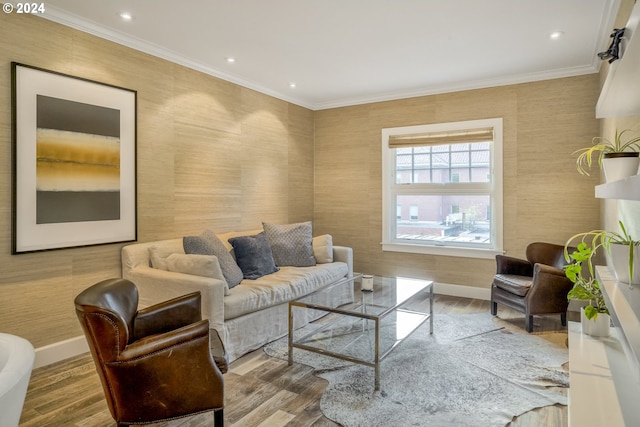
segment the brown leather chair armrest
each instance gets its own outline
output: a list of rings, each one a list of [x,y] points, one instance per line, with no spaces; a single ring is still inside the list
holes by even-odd
[[[107,380],[110,388],[123,404],[119,408],[123,420],[133,425],[137,419],[169,419],[205,410],[213,406],[222,407],[224,403],[224,380],[210,353],[209,344],[209,328],[208,319],[172,332],[147,337],[126,347],[117,360],[105,364]]]
[[[133,331],[135,340],[148,336],[166,332],[194,323],[198,322],[202,319],[201,312],[201,296],[199,292],[196,292],[179,297],[145,308],[138,311],[134,320],[134,324]]]
[[[535,264],[532,285],[527,296],[531,313],[542,312],[556,312],[558,313],[565,312],[568,305],[567,294],[574,285],[566,276],[564,270],[554,267],[542,264]]]
[[[171,331],[145,337],[126,346],[120,353],[117,359],[117,363],[124,362],[145,357],[149,357],[156,353],[164,351],[179,344],[202,337],[207,338],[208,342],[209,332],[209,324],[208,320],[203,320],[196,323]]]
[[[523,276],[533,276],[533,265],[529,261],[503,255],[496,255],[497,274],[511,274]]]

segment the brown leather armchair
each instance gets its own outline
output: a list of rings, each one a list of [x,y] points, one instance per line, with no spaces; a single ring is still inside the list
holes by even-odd
[[[110,411],[118,426],[162,421],[208,411],[214,411],[215,426],[223,426],[224,378],[210,353],[209,320],[201,320],[201,297],[199,292],[170,300],[138,311],[138,291],[133,283],[124,279],[109,279],[96,284],[85,290],[75,298],[76,313],[84,330],[104,391]]]
[[[564,257],[564,246],[541,242],[536,242],[528,245],[526,251],[526,260],[519,259],[503,255],[496,255],[497,272],[494,278],[491,289],[491,315],[497,315],[497,304],[499,303],[518,311],[525,312],[525,329],[529,332],[533,331],[533,315],[560,314],[562,325],[566,327],[566,313],[568,305],[567,294],[573,286],[572,282],[567,279],[563,268],[567,263]]]

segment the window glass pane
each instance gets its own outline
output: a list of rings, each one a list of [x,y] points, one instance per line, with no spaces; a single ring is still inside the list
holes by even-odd
[[[469,151],[470,147],[470,144],[465,144],[455,144],[451,145],[451,150],[452,152],[461,151]]]
[[[451,155],[451,162],[453,166],[468,166],[469,164],[469,152],[453,152]]]
[[[454,168],[456,169],[451,169],[451,182],[465,183],[469,182],[469,168]]]
[[[411,169],[406,171],[397,171],[396,174],[396,183],[399,184],[408,184],[412,183],[412,173]]]
[[[428,169],[424,170],[415,170],[413,176],[413,183],[430,183],[431,181],[431,171]]]
[[[476,183],[489,182],[489,177],[491,156],[490,143],[481,143],[444,145],[429,147],[417,147],[396,149],[396,183],[400,184],[421,183],[467,183],[471,182]],[[400,174],[400,171],[411,170],[413,174]]]
[[[489,215],[490,195],[397,195],[396,200],[397,206],[401,206],[404,211],[410,211],[416,214],[414,218],[396,219],[396,239],[434,243],[439,242],[453,242],[473,244],[491,244],[491,219]]]
[[[449,168],[450,155],[447,151],[447,153],[434,153],[432,156],[432,168]]]

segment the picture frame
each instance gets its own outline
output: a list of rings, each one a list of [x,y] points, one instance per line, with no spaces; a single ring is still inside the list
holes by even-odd
[[[137,240],[137,163],[136,159],[137,125],[137,91],[12,62],[12,136],[13,140],[12,167],[13,188],[12,201],[12,254],[133,241]]]

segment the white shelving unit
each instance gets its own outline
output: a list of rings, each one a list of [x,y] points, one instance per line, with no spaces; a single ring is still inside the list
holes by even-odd
[[[569,327],[570,385],[569,396],[569,426],[640,426],[640,405],[637,400],[640,395],[640,286],[618,283],[607,267],[597,266],[596,274],[603,291],[614,325],[611,329],[611,336],[606,338],[596,338],[581,334],[580,323],[570,322]],[[640,177],[635,176],[627,179],[596,186],[595,193],[598,198],[633,200],[640,200]]]
[[[568,416],[568,426],[573,427],[614,427],[637,426],[640,421],[640,405],[636,402],[640,392],[640,384],[627,374],[627,360],[616,328],[612,328],[611,336],[606,338],[595,338],[581,333],[581,326],[579,322],[569,322],[569,348],[570,382]]]
[[[636,31],[640,20],[640,3],[636,3],[629,18],[620,47],[620,59],[612,63],[596,106],[596,118],[629,116],[640,114],[640,87],[637,83],[637,79],[640,74],[640,35],[640,31]]]
[[[611,199],[640,200],[640,175],[635,175],[625,179],[611,183],[602,184],[595,187],[595,198]]]

